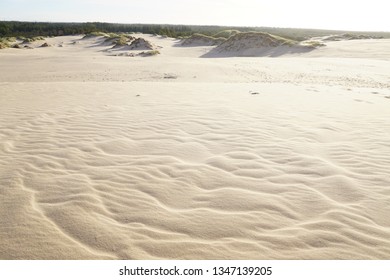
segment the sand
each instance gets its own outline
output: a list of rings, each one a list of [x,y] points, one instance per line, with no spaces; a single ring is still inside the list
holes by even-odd
[[[52,47],[28,49],[4,49],[0,53],[0,259],[390,259],[390,40],[366,40],[327,42],[327,46],[308,52],[284,52],[270,58],[265,51],[258,57],[204,58],[214,47],[180,47],[179,40],[138,34],[160,47],[160,55],[149,57],[113,57],[104,51],[112,47],[101,45],[98,37],[81,40],[82,36],[69,36],[46,39]]]

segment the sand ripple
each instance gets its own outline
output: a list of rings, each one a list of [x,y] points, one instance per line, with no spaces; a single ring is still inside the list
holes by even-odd
[[[0,181],[1,225],[0,236],[1,258],[118,258],[122,259],[189,258],[219,259],[224,258],[333,259],[390,258],[390,172],[389,103],[378,96],[366,94],[359,97],[372,103],[356,102],[346,90],[323,87],[317,90],[330,91],[325,95],[312,94],[304,86],[257,84],[199,84],[189,87],[185,84],[109,83],[36,83],[15,85],[1,84],[1,91],[11,98],[3,98],[0,122]],[[257,96],[248,95],[249,90],[258,90],[263,93]]]

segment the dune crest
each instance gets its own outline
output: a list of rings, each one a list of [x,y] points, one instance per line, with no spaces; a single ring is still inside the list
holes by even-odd
[[[186,46],[190,47],[197,46],[216,46],[226,41],[226,39],[222,37],[214,37],[208,36],[201,34],[194,34],[187,38],[182,40],[181,42],[181,46]]]
[[[295,41],[284,38],[266,33],[260,32],[244,32],[242,33],[238,33],[229,37],[226,41],[220,44],[208,53],[203,56],[206,57],[218,57],[241,56],[280,56],[287,53],[301,53],[313,50],[313,46],[308,46],[302,45]]]

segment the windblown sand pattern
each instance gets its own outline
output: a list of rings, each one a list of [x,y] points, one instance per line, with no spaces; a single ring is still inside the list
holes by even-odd
[[[0,58],[0,125],[0,259],[390,259],[390,93],[388,40],[376,41],[376,56],[382,52],[384,57],[368,58],[368,52],[353,58],[344,58],[330,46],[303,56],[276,58],[200,58],[205,48],[172,47],[177,43],[172,39],[144,36],[162,47],[159,57],[113,57],[103,54],[104,46],[91,47],[91,40],[80,40],[81,36],[46,40],[53,46],[64,40],[63,48],[39,48],[28,50],[1,50]],[[326,52],[323,58],[311,58]],[[347,44],[363,44],[351,41]]]

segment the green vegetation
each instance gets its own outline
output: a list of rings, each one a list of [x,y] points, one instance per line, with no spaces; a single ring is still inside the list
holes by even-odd
[[[218,38],[226,38],[239,32],[248,32],[252,31],[259,32],[265,32],[296,41],[303,41],[313,37],[325,36],[339,34],[345,34],[345,31],[305,29],[280,28],[262,27],[243,27],[221,26],[196,26],[174,25],[144,24],[118,24],[94,22],[86,23],[57,23],[35,22],[0,21],[0,37],[24,36],[30,38],[36,36],[54,36],[84,34],[95,34],[98,36],[105,36],[102,34],[119,33],[138,33],[153,34],[171,37],[187,37],[197,33]],[[352,38],[364,38],[364,36],[390,38],[390,32],[349,32]]]
[[[86,35],[87,36],[89,37],[96,36],[110,37],[110,35],[106,33],[102,32],[92,32]]]
[[[28,43],[37,41],[41,40],[45,40],[45,38],[41,36],[37,36],[33,37],[29,37],[27,38],[23,37],[19,37],[19,39],[23,40],[23,43]]]
[[[111,37],[114,41],[114,43],[118,46],[122,46],[127,45],[127,44],[135,39],[134,37],[127,35],[120,34],[116,34],[116,36],[110,35],[113,37]]]
[[[10,48],[8,47],[10,47],[9,43],[5,42],[0,42],[0,49]]]
[[[108,34],[107,34],[103,32],[91,32],[87,34],[82,38],[85,39],[96,37],[108,37]]]
[[[23,36],[27,37],[38,36],[59,36],[66,35],[89,34],[100,36],[111,33],[125,33],[138,32],[148,34],[164,35],[169,37],[188,36],[194,33],[189,26],[179,25],[168,25],[146,24],[118,24],[94,22],[92,23],[58,23],[36,22],[1,21],[0,22],[0,37],[7,36]]]
[[[264,32],[242,32],[234,35],[229,38],[226,42],[226,43],[230,44],[237,41],[246,40],[257,40],[261,39],[262,43],[262,44],[270,46],[283,46],[281,45],[293,46],[298,44],[298,42],[294,40],[289,39],[279,36],[271,34]]]
[[[306,41],[302,43],[305,46],[313,47],[314,48],[326,46],[327,45],[323,43],[318,41]]]
[[[128,37],[124,36],[120,36],[116,41],[115,44],[118,46],[122,46],[127,45],[127,44],[129,41]]]
[[[220,37],[222,38],[215,38],[215,37],[197,33],[196,33],[191,36],[187,38],[185,38],[182,44],[185,45],[199,44],[199,43],[203,44],[212,45],[218,45],[223,42],[226,41],[226,38]]]
[[[10,48],[12,45],[12,44],[16,42],[16,38],[12,37],[3,37],[1,38],[0,36],[0,49]]]
[[[290,39],[276,35],[272,34],[267,34],[269,33],[260,32],[263,34],[269,35],[272,38],[278,42],[282,45],[286,45],[291,46],[296,45],[298,42],[296,40]]]
[[[107,34],[103,37],[106,37],[105,42],[110,42],[116,46],[124,46],[126,45],[134,39],[132,36],[121,34],[120,34],[111,33]]]
[[[240,33],[240,31],[236,30],[224,30],[222,31],[221,31],[213,35],[213,37],[218,38],[226,38],[226,39],[233,35],[238,34],[236,33]]]

